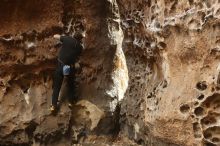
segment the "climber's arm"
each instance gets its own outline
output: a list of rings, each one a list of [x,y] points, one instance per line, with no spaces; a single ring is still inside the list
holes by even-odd
[[[80,61],[79,61],[74,64],[76,69],[79,69],[80,67]]]

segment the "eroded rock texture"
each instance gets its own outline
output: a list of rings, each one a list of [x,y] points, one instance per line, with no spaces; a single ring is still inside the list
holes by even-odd
[[[219,74],[220,68],[219,61],[220,23],[219,19],[220,4],[219,0],[137,0],[133,1],[123,0],[11,0],[3,0],[0,5],[0,86],[0,145],[73,145],[77,143],[84,145],[142,145],[165,146],[220,145],[220,78]],[[69,109],[65,100],[69,96],[64,82],[60,96],[62,103],[59,113],[55,116],[50,115],[49,111],[53,71],[56,65],[56,56],[58,48],[52,36],[57,33],[73,34],[77,30],[86,31],[86,38],[83,45],[86,49],[80,59],[81,67],[77,72],[77,102],[72,109]],[[123,137],[129,137],[134,143]]]
[[[87,1],[55,0],[43,1],[33,0],[34,1],[25,0],[19,1],[5,0],[0,4],[1,18],[1,22],[0,34],[1,38],[0,49],[0,57],[1,61],[0,66],[1,70],[0,74],[1,78],[0,82],[1,88],[0,100],[1,104],[0,121],[0,128],[1,134],[0,139],[0,143],[4,145],[8,144],[13,145],[19,144],[23,145],[40,144],[53,145],[56,143],[66,141],[66,144],[77,143],[81,134],[85,137],[90,132],[104,134],[110,134],[114,132],[118,124],[115,119],[120,112],[114,113],[119,101],[123,98],[128,82],[128,74],[122,47],[123,34],[120,25],[120,17],[116,1]],[[77,77],[78,89],[78,101],[71,111],[63,100],[60,111],[56,117],[50,115],[49,110],[51,93],[52,77],[52,73],[55,68],[56,62],[57,47],[56,42],[53,38],[53,34],[60,33],[72,34],[77,30],[86,31],[87,37],[84,43],[86,50],[81,59],[82,68],[78,72],[79,76]],[[69,95],[64,84],[61,96],[64,99]]]
[[[218,53],[219,43],[219,1],[201,1],[197,0],[181,1],[176,0],[164,1],[166,0],[149,1],[139,0],[134,2],[122,0],[119,3],[121,18],[121,22],[124,34],[123,48],[127,62],[130,81],[129,86],[122,104],[121,118],[122,130],[130,137],[134,139],[140,144],[151,145],[219,145],[219,127],[218,118],[220,103],[218,73],[219,75],[219,57]]]

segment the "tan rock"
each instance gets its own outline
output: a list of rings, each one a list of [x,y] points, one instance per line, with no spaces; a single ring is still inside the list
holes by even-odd
[[[117,140],[120,136],[129,138],[138,144],[142,145],[165,146],[220,145],[220,113],[219,109],[220,105],[220,66],[219,62],[220,40],[219,32],[220,4],[219,0],[190,0],[186,1],[180,0],[136,0],[132,1],[126,0],[77,0],[73,1],[63,0],[49,0],[45,1],[29,0],[16,1],[8,0],[3,0],[0,5],[0,129],[0,145],[38,145],[136,145],[125,139]],[[86,48],[80,59],[81,67],[77,71],[77,96],[79,100],[72,110],[68,108],[67,102],[63,101],[57,116],[50,115],[48,110],[51,101],[52,75],[56,65],[56,54],[58,50],[56,43],[52,36],[57,33],[64,33],[72,34],[79,29],[87,34],[83,44]],[[64,83],[60,97],[68,97]],[[112,138],[105,135],[117,135],[116,142],[110,142]]]
[[[84,125],[91,130],[92,130],[98,126],[100,120],[104,117],[104,111],[102,110],[92,103],[86,100],[79,100],[74,107],[73,112],[73,117],[74,123],[75,121],[77,125]]]

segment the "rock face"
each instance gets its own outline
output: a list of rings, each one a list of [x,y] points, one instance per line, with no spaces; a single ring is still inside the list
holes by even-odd
[[[0,5],[0,61],[0,145],[73,145],[77,143],[84,145],[140,145],[169,146],[188,146],[197,145],[201,146],[220,145],[220,78],[219,73],[220,43],[220,12],[220,2],[216,0],[188,0],[183,1],[173,0],[138,0],[134,1],[122,0],[49,0],[45,1],[33,0],[3,0]],[[59,113],[55,116],[51,115],[49,111],[53,72],[56,66],[57,42],[52,38],[55,33],[72,35],[77,29],[86,32],[86,37],[83,44],[86,49],[80,59],[81,68],[77,70],[77,102],[72,109],[69,109],[67,103],[64,99],[69,96],[65,81],[60,96],[62,102]],[[124,137],[129,137],[133,142]]]
[[[154,145],[220,145],[219,140],[219,113],[220,102],[218,77],[219,73],[219,15],[219,1],[195,1],[197,0],[181,1],[174,0],[168,1],[161,0],[155,1],[144,1],[128,2],[124,0],[119,2],[122,26],[124,34],[123,49],[125,53],[128,67],[129,77],[129,86],[122,104],[121,119],[122,131],[130,137],[135,139],[139,144]]]

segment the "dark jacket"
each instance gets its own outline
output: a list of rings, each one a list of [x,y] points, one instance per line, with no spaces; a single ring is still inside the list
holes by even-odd
[[[66,65],[68,65],[75,64],[75,63],[79,58],[80,54],[81,56],[82,50],[82,46],[79,41],[76,40],[76,39],[69,36],[61,36],[60,39],[61,43],[62,41],[62,46],[59,52],[58,56],[58,60],[59,60]]]

